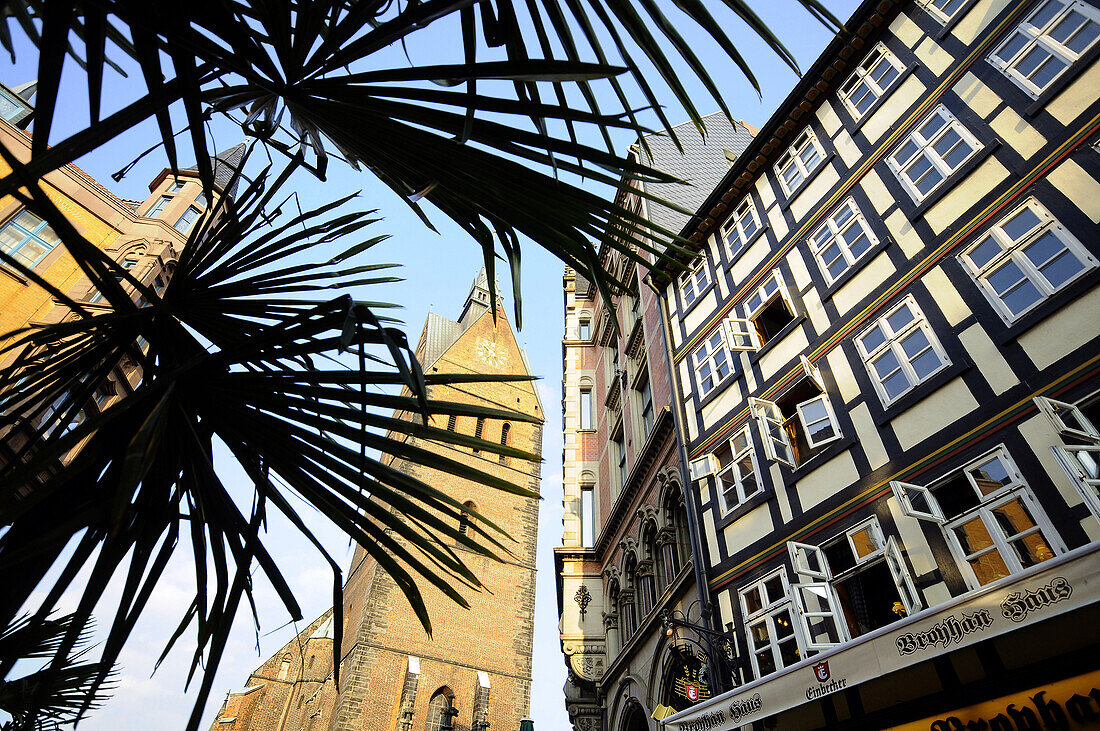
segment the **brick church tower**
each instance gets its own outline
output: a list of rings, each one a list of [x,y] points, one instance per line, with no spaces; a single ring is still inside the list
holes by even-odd
[[[471,606],[465,611],[427,582],[419,582],[434,628],[429,639],[397,585],[360,548],[356,548],[343,593],[344,629],[339,689],[334,687],[330,651],[320,651],[332,637],[328,612],[253,673],[244,689],[229,694],[212,728],[218,731],[437,731],[448,696],[459,714],[451,720],[456,731],[517,731],[530,706],[538,501],[509,494],[408,462],[395,459],[391,464],[425,482],[444,489],[507,531],[515,542],[506,542],[513,554],[500,563],[469,552],[464,559],[486,587],[482,592],[463,592]],[[425,372],[527,375],[530,370],[502,306],[493,319],[485,269],[476,279],[456,321],[430,312],[416,351]],[[515,410],[543,418],[542,408],[532,381],[432,386],[431,398]],[[538,491],[540,465],[461,447],[423,442],[419,445]],[[541,454],[542,425],[458,417],[456,423],[443,426]]]

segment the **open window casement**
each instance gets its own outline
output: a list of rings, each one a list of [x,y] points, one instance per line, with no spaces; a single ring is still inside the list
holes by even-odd
[[[807,444],[812,450],[840,438],[841,435],[836,418],[827,395],[823,394],[819,396],[797,404],[796,409]]]
[[[690,462],[690,472],[692,480],[699,480],[711,475],[716,474],[720,466],[717,458],[713,453],[709,453]]]
[[[899,547],[895,538],[891,535],[886,542],[885,555],[887,565],[897,587],[901,600],[906,612],[906,616],[910,616],[922,608],[921,602],[910,574],[905,564]]]
[[[831,578],[826,560],[820,547],[793,541],[787,541],[787,547],[794,570],[802,579],[827,581]]]
[[[799,355],[800,363],[807,378],[824,394],[826,390],[819,368],[811,363],[805,355]]]
[[[928,488],[910,483],[895,480],[890,483],[892,489],[898,500],[904,514],[917,519],[940,523],[947,522],[937,500]]]
[[[1080,489],[1091,504],[1100,508],[1100,445],[1066,446],[1051,447],[1053,451],[1067,473]]]
[[[836,646],[846,639],[831,586],[827,583],[812,582],[798,584],[793,587],[796,604],[807,650],[824,650]]]
[[[1034,401],[1040,410],[1050,421],[1061,436],[1069,437],[1089,443],[1100,444],[1100,431],[1075,405],[1044,397],[1035,397]]]
[[[727,345],[731,350],[744,351],[757,351],[761,346],[760,338],[755,326],[752,321],[746,318],[729,317],[724,321]]]
[[[793,467],[795,462],[789,439],[784,423],[785,419],[779,406],[773,402],[749,397],[749,404],[751,412],[757,421],[763,438],[765,454],[771,460],[778,461]]]

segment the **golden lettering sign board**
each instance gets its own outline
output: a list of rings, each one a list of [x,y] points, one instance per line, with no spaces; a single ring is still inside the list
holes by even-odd
[[[1100,670],[1087,674],[1048,684],[1025,691],[956,710],[948,711],[917,721],[894,727],[889,731],[964,731],[977,728],[995,730],[1016,731],[1020,729],[1100,729]]]

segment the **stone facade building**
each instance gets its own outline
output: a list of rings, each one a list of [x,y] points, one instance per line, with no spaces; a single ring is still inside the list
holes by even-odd
[[[598,298],[595,287],[570,268],[564,274],[565,336],[563,340],[564,541],[555,553],[562,648],[569,669],[565,701],[572,724],[578,731],[647,729],[647,718],[655,706],[686,707],[684,674],[699,671],[698,648],[685,637],[668,638],[660,621],[666,611],[701,621],[697,576],[697,547],[691,547],[690,513],[685,509],[681,452],[671,405],[670,373],[657,293],[646,284],[649,269],[606,246],[600,251],[602,264],[635,290],[614,295],[614,312]],[[681,156],[668,136],[652,135],[630,153],[649,165],[692,181],[694,186],[652,185],[645,191],[625,185],[618,198],[622,207],[645,214],[667,229],[680,230],[687,216],[648,201],[642,193],[660,195],[693,210],[728,169],[731,161],[751,141],[751,130],[742,123],[730,124],[721,114],[707,118],[709,134],[705,141],[690,124],[675,129],[688,154]]]
[[[737,658],[721,681],[729,690],[662,721],[665,729],[1083,728],[1100,718],[1096,563],[1100,540],[1100,275],[1100,100],[1100,9],[1093,0],[869,0],[863,3],[681,231],[701,254],[691,272],[657,271],[673,366],[673,404],[680,412],[704,554],[712,626],[725,630]]]
[[[213,201],[206,201],[196,168],[181,169],[177,177],[165,168],[149,183],[149,194],[143,201],[121,199],[72,163],[45,175],[42,184],[48,198],[89,242],[101,249],[144,284],[160,292],[166,286],[192,227],[209,206],[217,206],[245,152],[242,143],[210,159],[215,173]],[[13,196],[0,197],[0,251],[95,314],[109,308],[49,226],[43,220],[20,204]],[[11,341],[3,336],[31,325],[58,322],[72,315],[71,310],[12,263],[0,257],[0,346]],[[0,84],[0,143],[15,157],[25,162],[30,158],[31,136],[25,129],[33,123],[33,96],[36,86],[32,83],[14,90]],[[92,414],[128,393],[141,378],[140,369],[133,363],[124,363],[99,385],[81,413]],[[34,424],[21,425],[0,438],[0,461],[26,446],[31,428],[50,416],[46,414]],[[16,353],[0,355],[0,364],[10,362]],[[11,172],[9,167],[0,160],[0,177]]]
[[[486,588],[480,592],[464,592],[471,606],[465,611],[435,587],[420,583],[434,631],[429,639],[398,586],[359,546],[356,550],[343,592],[344,627],[339,688],[334,686],[330,659],[302,664],[303,653],[312,655],[313,644],[332,638],[328,612],[254,672],[243,690],[230,693],[211,728],[215,731],[244,728],[254,731],[436,731],[449,704],[459,711],[452,721],[455,730],[518,729],[530,705],[538,500],[516,496],[397,458],[389,465],[449,493],[504,529],[516,542],[506,542],[513,554],[498,562],[453,545]],[[430,312],[416,351],[425,372],[497,375],[530,375],[529,366],[499,301],[495,319],[489,307],[488,281],[484,269],[474,282],[457,321]],[[532,381],[431,386],[431,398],[517,411],[540,418],[539,423],[503,422],[472,417],[443,418],[447,429],[541,453],[543,409]],[[415,440],[418,445],[537,491],[540,479],[539,465],[472,449]]]

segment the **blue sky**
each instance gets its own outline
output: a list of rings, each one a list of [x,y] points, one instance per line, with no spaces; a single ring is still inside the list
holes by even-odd
[[[524,329],[517,336],[528,352],[548,418],[543,445],[544,461],[539,531],[534,670],[531,715],[541,731],[568,729],[562,693],[566,670],[559,649],[552,549],[561,541],[561,437],[560,408],[562,311],[561,263],[528,240],[524,249],[522,280]],[[358,173],[334,162],[325,185],[303,175],[295,186],[305,205],[320,203],[359,189],[364,207],[379,209],[385,220],[373,225],[371,235],[386,232],[393,237],[375,249],[375,260],[401,262],[403,281],[370,293],[370,298],[403,303],[401,314],[414,341],[430,308],[445,316],[455,317],[481,263],[481,249],[438,213],[431,216],[441,233],[429,232],[399,200],[366,173]],[[151,676],[157,656],[192,596],[193,573],[185,559],[173,563],[122,656],[121,683],[109,703],[79,726],[94,731],[182,727],[190,712],[194,696],[183,691],[189,656],[178,650]],[[731,24],[731,34],[759,78],[763,99],[707,39],[695,37],[694,47],[721,88],[734,117],[760,127],[797,80],[795,75],[723,7],[714,9],[717,19]],[[271,589],[258,581],[256,596],[261,625],[258,647],[250,616],[239,616],[203,719],[208,724],[226,692],[242,687],[250,671],[296,633]],[[155,126],[148,122],[78,161],[79,166],[123,198],[145,199],[149,180],[164,166],[163,157],[154,152],[116,185],[109,176],[158,139]],[[286,525],[273,519],[267,539],[304,608],[306,623],[329,607],[331,575],[316,553]],[[804,70],[828,43],[827,33],[792,0],[751,4],[793,52]],[[86,101],[78,68],[69,62],[63,75],[61,100],[52,141],[87,124]],[[10,86],[36,77],[34,50],[23,42],[15,64],[0,60],[0,78]],[[134,97],[141,85],[108,72],[106,81],[111,110]],[[442,27],[431,45],[410,45],[412,59],[421,63],[427,54],[454,51],[453,33]],[[345,566],[350,556],[346,538],[315,520],[326,544]],[[211,127],[217,148],[223,149],[242,141],[239,130],[217,122]],[[827,0],[826,5],[842,20],[857,6],[854,0]],[[717,108],[697,85],[689,83],[702,114]],[[670,107],[667,114],[674,124],[687,118],[683,112]],[[615,141],[620,152],[633,140],[623,137]],[[502,267],[501,280],[506,292],[511,286]],[[221,465],[232,476],[232,466]]]

